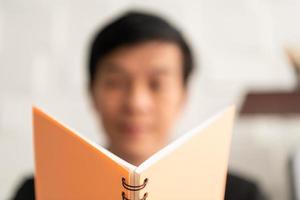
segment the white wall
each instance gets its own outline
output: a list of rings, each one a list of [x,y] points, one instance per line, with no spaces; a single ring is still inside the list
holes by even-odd
[[[135,7],[154,11],[162,14],[184,30],[195,50],[200,69],[195,76],[191,88],[191,98],[183,119],[177,129],[178,134],[188,129],[222,106],[232,102],[240,103],[246,89],[250,88],[271,89],[276,88],[289,89],[294,86],[295,80],[285,58],[280,50],[280,46],[291,43],[300,43],[300,27],[296,19],[300,19],[300,0],[267,0],[263,1],[253,0],[198,0],[191,1],[167,0],[163,1],[155,0],[148,1],[130,0],[123,1],[77,0],[50,1],[42,0],[0,0],[0,159],[0,199],[8,199],[21,177],[33,171],[33,165],[31,128],[31,105],[35,104],[44,108],[59,119],[95,141],[104,141],[91,110],[85,88],[85,57],[89,37],[97,27],[124,9]],[[255,123],[242,119],[237,121],[231,157],[231,168],[244,174],[255,177],[261,182],[263,189],[271,194],[274,199],[287,199],[288,189],[285,183],[286,177],[277,173],[283,173],[284,163],[288,151],[299,144],[300,138],[297,118],[293,125],[288,121],[282,122],[296,133],[291,139],[282,134],[286,128],[270,132],[261,130],[260,123],[264,124],[264,120],[271,120],[271,123],[277,123],[277,119],[262,119]],[[286,138],[284,147],[278,147],[281,139],[273,141],[274,137]],[[265,159],[269,159],[272,171],[265,167]],[[256,155],[265,155],[258,158],[262,162],[253,162]],[[277,157],[279,150],[283,157]],[[271,183],[270,176],[275,177]],[[250,126],[252,131],[248,131]]]

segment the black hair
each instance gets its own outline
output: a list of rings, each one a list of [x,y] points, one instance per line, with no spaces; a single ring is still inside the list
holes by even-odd
[[[100,31],[98,31],[92,41],[90,48],[88,65],[89,75],[89,86],[92,87],[98,67],[97,64],[103,57],[117,48],[126,45],[132,45],[143,42],[157,40],[172,42],[176,44],[181,50],[183,57],[183,77],[184,85],[187,85],[188,79],[194,67],[194,63],[192,53],[190,48],[182,33],[164,19],[156,15],[148,13],[136,11],[128,11],[102,28]]]

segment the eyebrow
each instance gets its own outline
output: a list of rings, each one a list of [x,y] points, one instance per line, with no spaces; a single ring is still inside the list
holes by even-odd
[[[124,73],[125,75],[126,71],[122,69],[123,68],[119,66],[112,63],[104,63],[102,67],[103,72],[110,73]]]
[[[155,76],[158,75],[165,75],[170,74],[170,70],[162,67],[158,67],[152,70],[150,70],[150,74]]]
[[[103,71],[101,72],[116,74],[128,74],[128,72],[118,65],[117,65],[113,63],[103,63],[102,69]],[[161,66],[157,66],[152,69],[149,70],[148,74],[152,76],[162,76],[167,75],[171,73],[171,70]]]

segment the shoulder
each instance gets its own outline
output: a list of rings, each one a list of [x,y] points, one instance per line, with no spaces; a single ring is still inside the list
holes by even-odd
[[[257,185],[253,182],[236,175],[229,173],[227,176],[226,188],[225,195],[225,200],[264,200],[264,199]],[[21,183],[20,183],[12,200],[20,200],[24,199],[29,200],[35,200],[34,185],[34,180],[33,176],[25,178]]]
[[[33,200],[35,199],[34,186],[34,180],[33,176],[29,177],[28,177],[21,181],[17,188],[15,193],[12,199],[13,200],[25,200],[23,199],[29,200]]]
[[[225,195],[225,200],[264,200],[264,199],[257,184],[256,183],[252,181],[230,173],[227,176],[226,188]]]

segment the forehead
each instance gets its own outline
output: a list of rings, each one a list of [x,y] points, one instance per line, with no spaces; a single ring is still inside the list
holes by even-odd
[[[117,49],[113,51],[105,57],[99,64],[101,67],[101,72],[110,73],[122,72],[126,73],[135,74],[140,74],[142,73],[147,74],[153,72],[162,71],[171,73],[172,72],[178,72],[182,68],[183,62],[182,54],[180,48],[175,44],[170,42],[154,41],[150,41],[128,46],[124,46]]]

